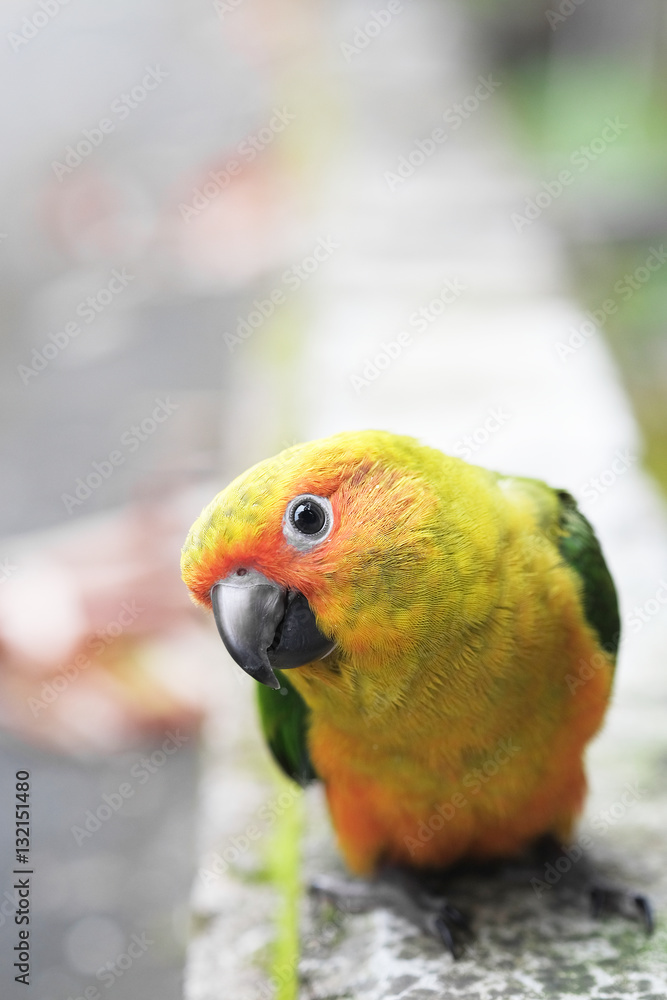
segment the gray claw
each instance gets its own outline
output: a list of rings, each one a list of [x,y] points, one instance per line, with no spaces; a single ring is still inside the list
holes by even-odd
[[[642,895],[634,895],[634,902],[646,932],[647,936],[651,936],[655,926],[653,910],[649,899]]]

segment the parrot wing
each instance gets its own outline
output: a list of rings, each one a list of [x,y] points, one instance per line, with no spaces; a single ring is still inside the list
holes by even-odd
[[[274,671],[282,684],[279,691],[262,684],[257,684],[257,695],[262,728],[268,745],[275,760],[287,776],[295,781],[303,787],[319,777],[312,766],[307,746],[307,734],[310,712],[302,698],[280,670]]]
[[[605,651],[613,655],[617,652],[620,636],[620,622],[616,590],[602,553],[599,543],[589,522],[579,510],[573,497],[565,491],[557,491],[560,508],[560,527],[563,533],[559,539],[558,548],[563,558],[579,577],[582,585],[585,616],[590,626],[595,630]]]

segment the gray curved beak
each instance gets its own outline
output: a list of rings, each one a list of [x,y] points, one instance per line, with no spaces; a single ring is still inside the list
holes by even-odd
[[[337,644],[320,632],[313,613],[304,595],[297,591],[288,590],[253,569],[240,569],[214,584],[210,593],[214,616],[219,633],[230,655],[254,679],[275,689],[281,686],[273,668],[292,669],[328,655]]]
[[[213,612],[218,631],[230,655],[248,674],[260,682],[276,689],[280,689],[280,683],[273,671],[268,656],[268,648],[273,643],[277,627],[284,614],[286,590],[254,570],[247,570],[240,576],[237,571],[214,585],[211,592]]]

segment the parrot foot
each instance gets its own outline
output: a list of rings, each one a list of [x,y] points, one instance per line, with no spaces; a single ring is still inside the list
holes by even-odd
[[[407,919],[420,930],[443,944],[455,960],[462,956],[465,942],[472,934],[468,918],[443,897],[428,890],[416,872],[396,867],[384,867],[373,882],[365,882],[321,876],[310,884],[310,893],[317,898],[326,900],[343,912],[358,913],[381,907],[390,908]]]
[[[442,943],[455,960],[460,958],[464,951],[465,945],[472,935],[472,931],[468,918],[447,900],[442,894],[434,892],[426,886],[420,873],[410,869],[388,866],[381,870],[378,877],[388,892],[392,908],[402,915],[424,932]]]
[[[631,919],[639,919],[647,935],[652,935],[654,928],[654,919],[653,908],[649,898],[626,888],[612,885],[600,876],[589,857],[582,855],[562,876],[564,884],[580,890],[585,889],[589,896],[592,916],[596,919],[606,914],[613,913]],[[547,835],[538,842],[538,857],[558,867],[558,861],[570,857],[567,850],[553,835]]]
[[[311,896],[318,901],[326,901],[343,913],[358,913],[367,912],[383,904],[379,894],[374,891],[375,887],[372,883],[335,876],[321,875],[315,878],[309,883],[308,890]]]
[[[649,898],[641,894],[637,894],[631,891],[605,885],[593,884],[589,889],[591,905],[591,911],[594,918],[598,918],[605,913],[614,913],[632,918],[638,916],[648,937],[652,934],[655,926],[653,908]]]

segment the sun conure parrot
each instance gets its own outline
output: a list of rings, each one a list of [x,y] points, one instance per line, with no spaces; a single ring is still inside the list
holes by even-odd
[[[213,611],[220,635],[234,660],[257,681],[262,728],[276,761],[298,783],[322,780],[341,851],[353,873],[368,875],[387,865],[445,868],[460,860],[516,856],[544,833],[567,843],[586,792],[583,751],[600,726],[609,701],[619,634],[616,591],[593,530],[569,494],[532,479],[497,474],[389,432],[348,432],[296,446],[252,467],[216,496],[193,525],[182,552],[182,575],[195,601]]]

